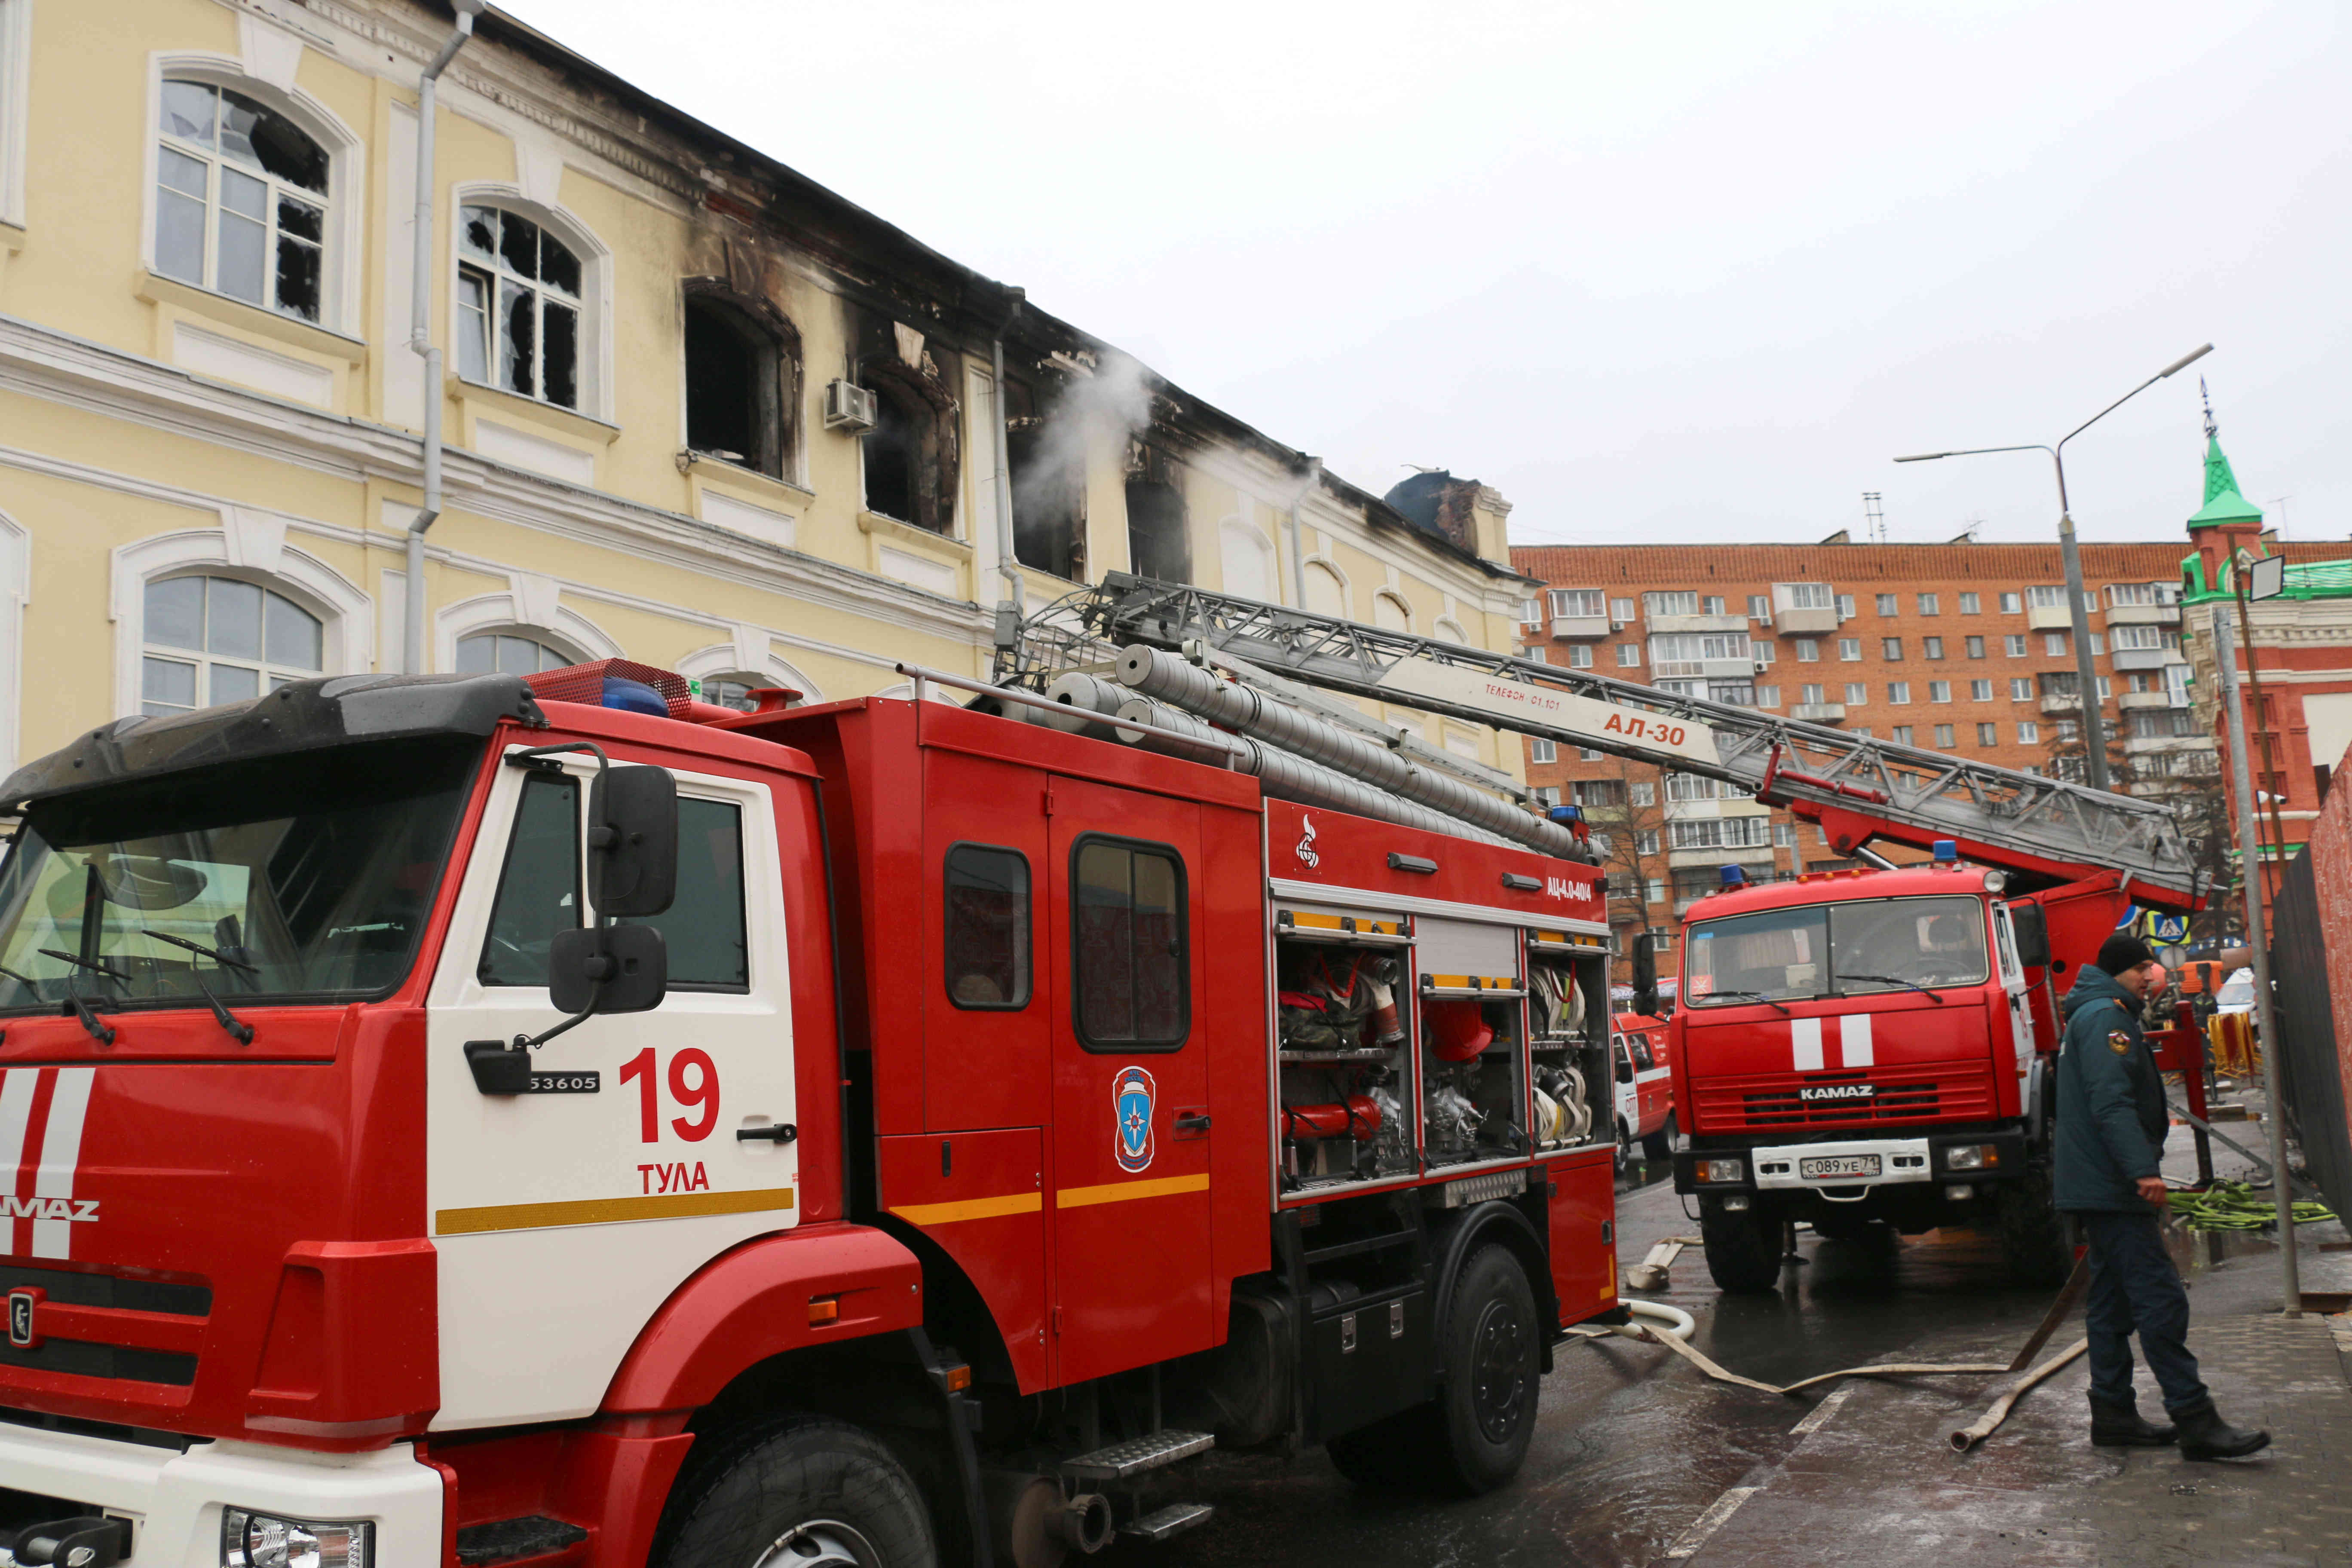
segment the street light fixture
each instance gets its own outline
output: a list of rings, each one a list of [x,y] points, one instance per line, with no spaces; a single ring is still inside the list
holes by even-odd
[[[2212,351],[2210,342],[2165,367],[2059,439],[2055,445],[2028,444],[1916,454],[1892,459],[1902,464],[1965,456],[2030,450],[2047,451],[2053,458],[2062,507],[2058,528],[2069,605],[2086,752],[2086,778],[2091,787],[2105,791],[2111,788],[2105,758],[2104,724],[2098,702],[2076,532],[2071,516],[2063,464],[2063,448],[2067,442],[2157,382],[2166,379]]]

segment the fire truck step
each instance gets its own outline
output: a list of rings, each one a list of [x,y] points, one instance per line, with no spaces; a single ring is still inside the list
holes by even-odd
[[[1059,1468],[1066,1477],[1089,1481],[1117,1481],[1187,1458],[1215,1447],[1213,1434],[1167,1429],[1149,1436],[1122,1442],[1062,1461]]]
[[[467,1568],[551,1555],[588,1539],[586,1531],[577,1525],[544,1516],[532,1515],[460,1527],[456,1537],[456,1560]]]
[[[1162,1542],[1207,1521],[1215,1512],[1213,1505],[1178,1502],[1170,1504],[1129,1522],[1120,1528],[1120,1534],[1155,1542]]]

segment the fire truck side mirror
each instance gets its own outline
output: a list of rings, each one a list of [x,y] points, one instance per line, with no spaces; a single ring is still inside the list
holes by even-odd
[[[662,1003],[667,988],[667,947],[661,931],[650,926],[621,925],[591,927],[558,932],[552,939],[550,961],[550,999],[552,1005],[567,1015],[629,1013],[651,1009]]]
[[[1644,932],[1635,938],[1632,956],[1634,992],[1633,1011],[1643,1016],[1656,1016],[1658,1007],[1656,955],[1654,939],[1650,933]]]
[[[654,766],[626,766],[600,770],[591,792],[588,837],[590,896],[600,917],[646,917],[666,912],[674,899],[677,877],[678,832],[676,777],[667,770]]]
[[[2020,962],[2027,967],[2047,967],[2051,959],[2045,912],[2040,904],[2021,901],[2009,905],[2014,941]]]

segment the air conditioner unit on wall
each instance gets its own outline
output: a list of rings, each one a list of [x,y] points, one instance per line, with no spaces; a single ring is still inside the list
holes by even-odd
[[[876,393],[842,379],[837,379],[828,384],[824,402],[824,423],[825,428],[845,430],[856,434],[872,430],[877,423]]]

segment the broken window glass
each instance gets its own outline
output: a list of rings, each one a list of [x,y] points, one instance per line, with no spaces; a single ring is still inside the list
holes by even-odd
[[[501,344],[499,385],[526,396],[537,396],[536,361],[537,335],[536,298],[531,290],[502,279],[499,289]]]
[[[463,253],[490,265],[460,267],[457,305],[459,375],[569,408],[580,404],[581,321],[577,307],[559,300],[579,298],[583,268],[574,254],[528,219],[495,207],[469,206],[461,209],[458,243]],[[494,313],[489,303],[494,289],[498,303]]]
[[[202,82],[169,81],[163,84],[159,120],[165,143],[159,149],[155,268],[161,273],[310,321],[320,318],[324,276],[325,212],[321,204],[290,193],[327,194],[330,163],[324,149],[285,117],[247,97]]]
[[[688,445],[690,449],[770,472],[767,450],[762,390],[762,347],[726,308],[711,300],[690,299],[687,301],[685,353]]]

